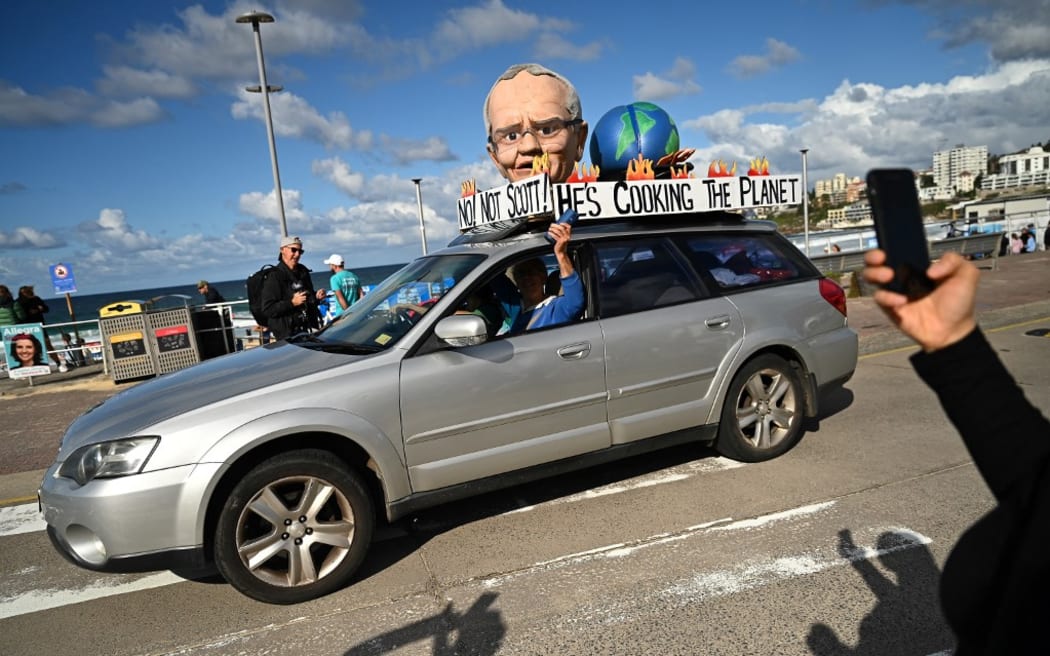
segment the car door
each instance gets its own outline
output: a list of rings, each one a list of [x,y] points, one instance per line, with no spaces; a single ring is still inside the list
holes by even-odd
[[[599,287],[601,327],[605,339],[609,421],[613,444],[624,443],[707,423],[720,379],[743,339],[743,326],[735,306],[726,298],[710,295],[668,239],[654,237],[597,242],[594,246],[601,273]]]
[[[495,338],[476,346],[443,349],[404,359],[400,377],[403,435],[410,479],[414,492],[426,491],[545,463],[608,447],[610,442],[606,413],[604,346],[599,322],[586,320],[513,336]]]

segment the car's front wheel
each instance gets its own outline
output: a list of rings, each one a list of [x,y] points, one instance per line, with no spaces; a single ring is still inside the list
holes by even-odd
[[[801,437],[803,418],[803,388],[797,371],[789,362],[774,354],[763,354],[746,363],[732,379],[723,407],[716,446],[717,450],[727,457],[746,462],[758,462],[771,459],[784,453],[794,446]]]
[[[373,506],[362,479],[357,473],[342,465],[329,453],[318,450],[303,450],[277,456],[260,463],[238,482],[227,499],[216,526],[214,549],[216,566],[227,581],[243,594],[263,602],[281,604],[297,603],[325,595],[344,586],[362,562],[371,540],[374,524]]]

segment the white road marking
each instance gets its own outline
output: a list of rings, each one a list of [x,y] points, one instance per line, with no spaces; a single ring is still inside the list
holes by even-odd
[[[45,530],[46,524],[36,504],[25,504],[0,508],[0,537]]]
[[[878,549],[858,548],[848,555],[806,553],[776,556],[750,560],[727,568],[697,573],[689,577],[670,582],[664,587],[642,597],[611,600],[581,606],[560,620],[572,624],[578,623],[612,625],[633,621],[651,612],[652,608],[669,603],[680,608],[694,605],[708,599],[741,593],[788,579],[815,574],[830,569],[849,565],[854,562],[877,557],[890,553],[929,544],[931,539],[909,529],[895,527],[870,530],[880,534],[892,533],[897,538],[889,547]],[[493,587],[502,581],[495,578],[484,582]],[[712,526],[710,530],[723,530],[725,526]],[[694,532],[680,537],[692,537],[701,532]],[[929,655],[938,656],[944,652]]]
[[[788,519],[793,519],[818,513],[835,505],[834,500],[770,514],[751,519],[734,522],[730,517],[690,527],[673,534],[658,534],[638,540],[631,544],[618,543],[563,556],[524,567],[517,571],[483,580],[482,585],[489,588],[496,587],[508,580],[543,570],[556,569],[572,564],[576,564],[602,557],[607,558],[621,558],[643,549],[689,538],[709,530],[744,530]],[[910,535],[919,535],[910,531]]]
[[[676,482],[688,479],[698,472],[706,472],[732,469],[746,464],[720,457],[704,459],[687,465],[688,473],[676,473],[673,469],[668,473],[664,473],[644,476],[629,482],[612,484],[595,488],[579,493],[558,498],[539,504],[528,505],[509,511],[504,514],[511,514],[531,511],[539,507],[545,507],[566,503],[572,503],[659,485]]]
[[[712,530],[745,530],[762,526],[787,519],[793,519],[800,516],[813,514],[829,508],[834,505],[834,501],[828,501],[770,514],[751,519],[736,522],[716,527]]]
[[[96,581],[84,587],[75,589],[39,589],[8,597],[0,597],[0,619],[22,615],[112,596],[172,585],[186,580],[174,574],[165,572],[122,583],[115,574],[112,578]]]

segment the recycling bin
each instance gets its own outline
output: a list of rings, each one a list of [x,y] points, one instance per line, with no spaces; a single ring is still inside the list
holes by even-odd
[[[179,370],[199,362],[200,358],[195,331],[190,316],[190,310],[187,306],[169,309],[157,310],[149,310],[144,313],[148,340],[156,362],[156,374],[163,374]]]
[[[143,303],[135,301],[121,301],[101,308],[99,312],[99,322],[103,346],[103,353],[107,367],[116,382],[149,377],[157,374],[157,364],[147,334],[146,317]]]

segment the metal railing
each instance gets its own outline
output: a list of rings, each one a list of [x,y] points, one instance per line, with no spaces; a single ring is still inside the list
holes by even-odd
[[[991,258],[993,270],[998,269],[998,258],[1002,233],[984,233],[971,236],[940,239],[929,241],[930,258],[936,259],[945,253],[951,251],[976,258]],[[860,270],[864,265],[863,259],[865,250],[856,250],[822,255],[814,255],[809,258],[821,273],[847,273]]]

